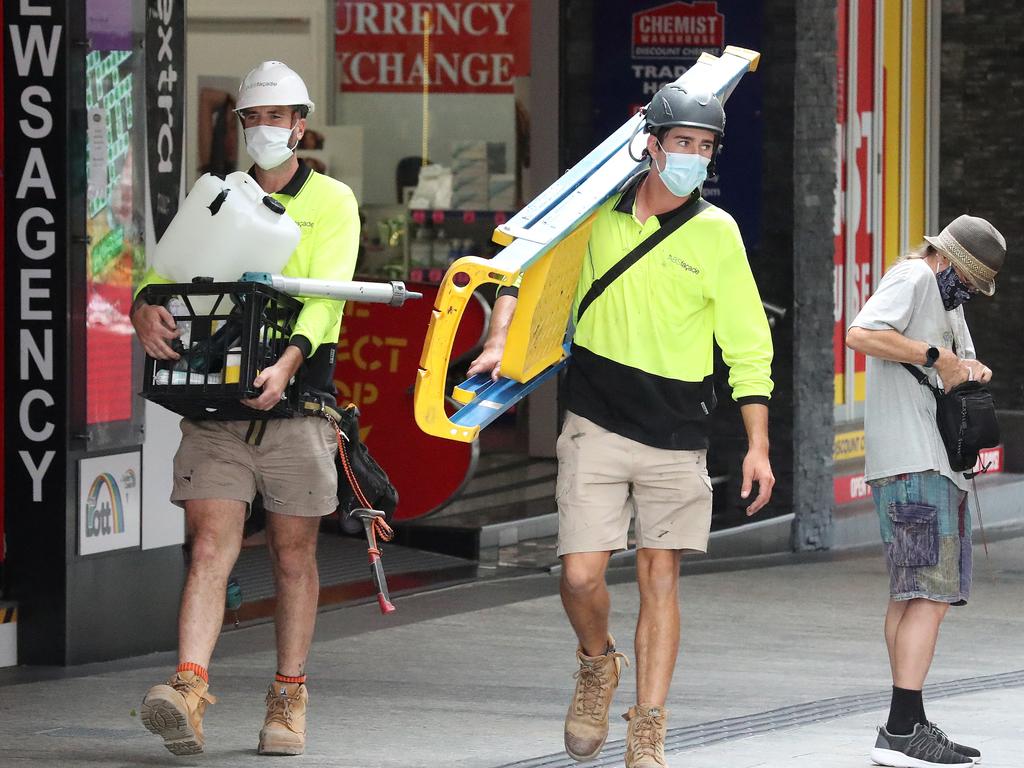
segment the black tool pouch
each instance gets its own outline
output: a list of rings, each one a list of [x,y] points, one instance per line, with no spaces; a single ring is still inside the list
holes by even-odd
[[[398,502],[398,493],[387,474],[371,455],[367,447],[361,442],[359,434],[359,409],[352,404],[339,411],[340,419],[338,426],[343,434],[337,456],[339,515],[344,522],[351,510],[359,507],[373,509],[384,512],[386,521],[390,524]]]

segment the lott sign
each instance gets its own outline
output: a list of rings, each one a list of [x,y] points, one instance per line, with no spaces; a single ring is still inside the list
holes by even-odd
[[[528,75],[530,52],[530,0],[512,0],[504,2],[408,2],[404,0],[338,0],[335,36],[340,88],[344,92],[420,92],[424,85],[425,70],[431,93],[512,93],[514,78]],[[426,63],[424,59],[425,40],[427,44]]]
[[[82,459],[79,463],[79,555],[86,555],[118,549],[138,547],[141,535],[141,496],[139,482],[141,471],[141,454],[137,451],[127,453]]]

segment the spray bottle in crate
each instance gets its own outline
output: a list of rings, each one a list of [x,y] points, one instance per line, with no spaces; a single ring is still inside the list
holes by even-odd
[[[147,356],[144,369],[142,396],[183,416],[194,419],[241,420],[292,416],[296,411],[302,383],[298,376],[289,384],[280,403],[268,411],[257,411],[241,404],[241,400],[256,397],[261,393],[251,384],[261,370],[275,363],[288,345],[302,304],[296,299],[268,285],[253,281],[224,283],[197,281],[190,284],[153,284],[143,288],[146,302],[167,307],[181,333],[172,346],[180,356],[178,360],[157,360]]]
[[[146,355],[141,396],[190,419],[249,420],[291,416],[299,410],[303,384],[299,375],[290,382],[280,403],[268,411],[259,411],[243,405],[240,400],[258,397],[261,392],[251,384],[261,370],[275,364],[289,343],[302,305],[296,297],[359,301],[402,306],[406,300],[422,298],[422,294],[408,291],[402,282],[329,281],[290,277],[261,272],[246,272],[238,282],[216,282],[196,277],[192,283],[148,284],[142,294],[148,304],[165,306],[173,317],[180,334],[172,346],[179,355],[179,360],[158,360]]]

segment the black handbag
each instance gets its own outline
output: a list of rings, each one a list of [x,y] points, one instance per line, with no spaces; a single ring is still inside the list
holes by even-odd
[[[994,402],[990,390],[978,381],[966,381],[945,392],[931,385],[927,376],[912,365],[902,364],[923,385],[928,387],[936,400],[936,418],[938,429],[952,469],[964,473],[968,477],[973,477],[972,469],[977,463],[980,450],[998,445],[1000,437]]]

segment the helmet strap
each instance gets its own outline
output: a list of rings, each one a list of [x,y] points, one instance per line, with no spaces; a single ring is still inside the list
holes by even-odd
[[[717,162],[722,146],[721,137],[716,134],[710,162],[708,168],[708,178],[713,178],[717,176]]]
[[[647,154],[646,146],[642,151],[640,158],[633,155],[633,142],[636,136],[646,127],[642,121],[633,132],[630,137],[627,143],[628,151],[630,158],[637,162],[642,162]]]

